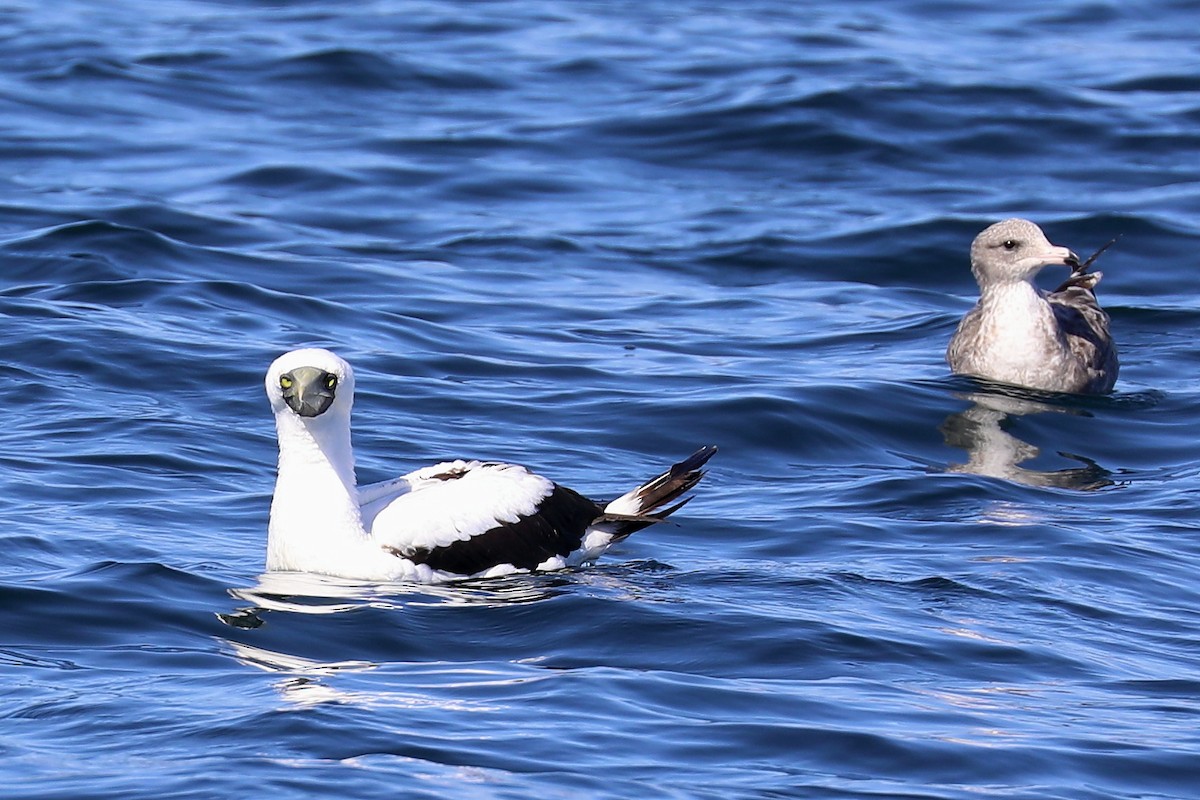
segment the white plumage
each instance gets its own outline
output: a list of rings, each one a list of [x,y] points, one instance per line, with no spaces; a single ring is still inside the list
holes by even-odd
[[[278,474],[271,510],[267,552],[267,570],[309,572],[366,580],[437,581],[459,577],[496,575],[519,571],[556,569],[592,561],[614,543],[679,509],[687,499],[659,511],[695,485],[705,473],[700,469],[716,450],[707,446],[648,482],[609,503],[599,504],[515,464],[457,460],[429,466],[392,480],[360,487],[356,483],[350,428],[355,376],[349,364],[327,349],[302,349],[283,354],[269,368],[264,385],[275,415],[279,446]]]

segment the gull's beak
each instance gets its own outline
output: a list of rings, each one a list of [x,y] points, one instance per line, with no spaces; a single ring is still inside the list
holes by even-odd
[[[1064,248],[1057,248],[1064,252],[1063,260],[1063,264],[1069,267],[1073,270],[1078,270],[1081,266],[1080,260],[1076,254],[1068,249]]]

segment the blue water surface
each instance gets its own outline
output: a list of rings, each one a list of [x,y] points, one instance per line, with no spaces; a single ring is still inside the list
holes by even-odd
[[[0,0],[0,608],[0,778],[5,798],[1086,798],[1195,798],[1200,792],[1199,455],[1200,45],[1193,2],[743,2],[295,2]],[[669,524],[642,531],[590,569],[426,588],[261,573],[276,444],[261,377],[273,357],[300,344],[334,347],[358,369],[355,433],[360,479],[377,481],[448,456],[517,460],[596,498],[623,492],[704,443],[721,447],[694,501]],[[1124,361],[1117,393],[1100,399],[1031,394],[950,377],[943,348],[975,294],[966,251],[979,229],[1018,214],[1083,255],[1120,236],[1097,263]]]

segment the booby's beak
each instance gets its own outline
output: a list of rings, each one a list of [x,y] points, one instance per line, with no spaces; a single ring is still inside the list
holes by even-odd
[[[300,416],[308,418],[315,417],[326,411],[334,400],[338,381],[337,376],[313,367],[300,367],[280,376],[280,386],[283,398],[289,407]]]

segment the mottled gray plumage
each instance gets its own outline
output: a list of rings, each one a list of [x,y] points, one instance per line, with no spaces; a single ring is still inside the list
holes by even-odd
[[[1093,290],[1102,273],[1089,271],[1070,250],[1052,245],[1038,226],[1024,219],[1008,219],[990,226],[976,237],[971,248],[971,267],[980,288],[980,299],[974,308],[964,316],[947,349],[947,359],[953,372],[1041,390],[1083,393],[1105,393],[1113,389],[1119,369],[1117,351],[1109,331],[1109,317],[1098,304]],[[1074,272],[1057,290],[1047,293],[1037,288],[1032,281],[1043,267],[1052,265],[1070,266]]]

